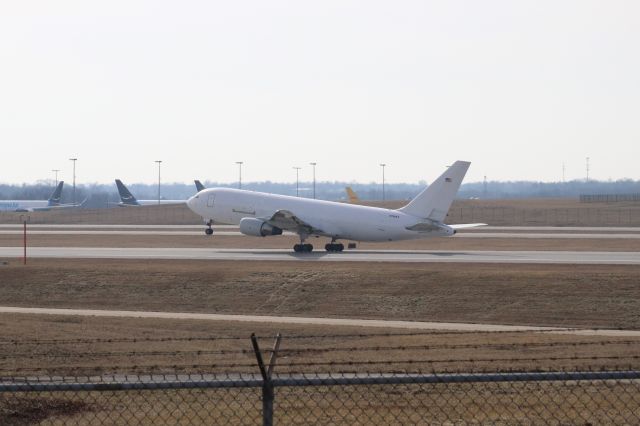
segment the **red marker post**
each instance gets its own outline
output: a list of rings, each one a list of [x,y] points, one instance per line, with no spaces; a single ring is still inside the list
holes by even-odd
[[[29,215],[20,215],[20,218],[23,223],[23,265],[26,265],[27,261],[27,222],[31,220]]]

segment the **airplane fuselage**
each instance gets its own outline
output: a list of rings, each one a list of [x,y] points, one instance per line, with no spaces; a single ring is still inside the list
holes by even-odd
[[[225,188],[212,188],[201,191],[188,201],[188,206],[207,221],[219,222],[229,224],[239,224],[243,218],[255,218],[267,220],[277,211],[286,210],[294,213],[296,217],[320,230],[317,235],[338,239],[375,242],[403,240],[452,235],[456,232],[446,225],[439,224],[433,229],[418,231],[406,229],[427,220],[395,210],[366,206],[272,194]]]
[[[25,212],[35,211],[40,210],[50,210],[50,203],[46,200],[0,200],[0,211]]]
[[[146,206],[162,204],[163,205],[171,205],[184,204],[188,201],[184,200],[169,200],[161,199],[159,204],[157,199],[153,200],[136,200],[136,204],[132,204],[120,202],[117,206],[126,207]]]

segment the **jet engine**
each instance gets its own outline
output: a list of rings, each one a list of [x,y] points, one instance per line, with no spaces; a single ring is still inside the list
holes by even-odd
[[[253,236],[259,236],[263,237],[271,235],[281,235],[283,232],[283,230],[277,227],[272,226],[262,220],[255,218],[244,218],[240,220],[239,228],[241,233],[246,235]]]

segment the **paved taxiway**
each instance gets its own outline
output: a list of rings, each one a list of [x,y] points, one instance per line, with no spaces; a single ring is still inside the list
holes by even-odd
[[[640,239],[640,234],[620,234],[568,233],[564,234],[560,233],[504,233],[475,232],[473,233],[459,233],[449,238],[507,238],[530,239]],[[199,236],[203,235],[203,231],[161,231],[117,230],[30,230],[29,235],[79,235],[112,236]],[[215,230],[213,235],[228,236],[246,237],[247,236],[238,231]],[[0,230],[0,235],[22,235],[24,231],[12,230]],[[297,235],[293,233],[285,232],[284,235]]]
[[[329,253],[319,250],[312,253],[295,253],[291,250],[275,249],[236,249],[202,248],[131,248],[113,247],[109,248],[99,247],[29,247],[28,252],[29,257],[46,258],[151,259],[241,260],[246,261],[293,261],[404,262],[494,263],[575,264],[617,264],[640,265],[640,252],[538,251],[483,251],[471,250],[465,251],[443,250],[350,250],[340,253]],[[0,247],[0,257],[22,257],[22,247]]]
[[[116,317],[199,320],[271,323],[309,325],[345,326],[410,329],[441,331],[488,332],[520,332],[524,331],[597,336],[626,337],[640,337],[640,331],[634,330],[580,329],[572,329],[552,327],[519,326],[509,325],[461,323],[431,322],[384,320],[374,320],[275,316],[239,315],[197,313],[165,312],[102,310],[7,307],[0,307],[0,313],[22,314],[84,316],[95,317]]]

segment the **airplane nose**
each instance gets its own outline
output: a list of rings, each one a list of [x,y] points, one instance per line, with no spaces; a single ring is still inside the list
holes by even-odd
[[[187,205],[192,211],[196,212],[196,208],[198,204],[199,199],[198,199],[197,195],[195,196],[193,196],[187,200]]]

